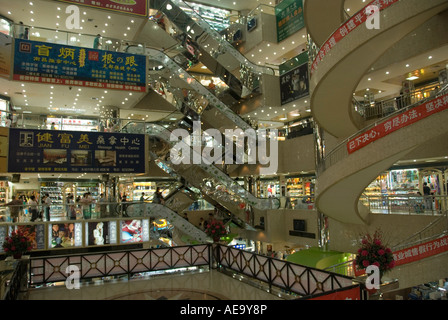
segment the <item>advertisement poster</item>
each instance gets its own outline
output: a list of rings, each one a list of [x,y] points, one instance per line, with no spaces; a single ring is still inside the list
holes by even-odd
[[[448,94],[420,105],[385,121],[375,126],[366,132],[349,141],[347,144],[348,153],[351,154],[365,147],[371,143],[388,135],[400,129],[424,119],[429,116],[445,110],[448,108]]]
[[[56,1],[64,2],[77,5],[81,5],[108,10],[114,11],[122,13],[126,13],[141,16],[148,16],[147,4],[147,0],[97,0],[93,1],[89,0],[58,0]]]
[[[295,69],[288,72],[280,76],[281,103],[283,105],[307,96],[309,95],[308,63],[305,63]]]
[[[9,172],[48,172],[71,173],[145,173],[145,136],[140,134],[132,134],[72,131],[18,129],[17,129],[10,128],[8,167]]]
[[[29,239],[32,244],[32,249],[35,250],[41,250],[45,249],[45,236],[44,232],[45,232],[43,223],[38,225],[20,225],[16,227],[16,231],[20,231]]]
[[[51,224],[51,232],[49,235],[50,244],[50,248],[67,248],[75,246],[75,223],[64,223],[62,224]]]
[[[305,27],[305,24],[303,12],[303,0],[284,0],[275,7],[275,11],[277,26],[277,41],[280,42],[284,40],[298,31]]]
[[[140,92],[146,92],[146,56],[119,52],[50,43],[16,39],[14,43],[15,50],[14,55],[13,80],[20,81],[84,87],[91,87],[101,89],[122,90]]]
[[[110,231],[109,224],[108,220],[103,222],[88,222],[87,233],[87,244],[90,246],[98,246],[110,244],[110,237],[109,235]]]
[[[121,222],[121,242],[124,243],[132,243],[143,242],[143,233],[142,220],[126,220]]]

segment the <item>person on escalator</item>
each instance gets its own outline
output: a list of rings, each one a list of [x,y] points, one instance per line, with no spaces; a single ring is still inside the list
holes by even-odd
[[[157,186],[156,191],[153,197],[153,201],[152,202],[156,204],[162,204],[163,206],[164,202],[164,199],[161,192],[159,186],[158,188]]]

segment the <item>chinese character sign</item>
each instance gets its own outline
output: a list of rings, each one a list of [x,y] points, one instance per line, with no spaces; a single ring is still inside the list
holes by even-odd
[[[142,16],[148,16],[147,4],[148,0],[58,0],[58,1],[97,8],[135,15]]]
[[[398,130],[421,120],[433,114],[446,110],[448,107],[448,94],[447,94],[411,109],[405,112],[390,118],[353,139],[348,142],[347,147],[349,154],[353,153],[358,150],[381,138],[390,134]]]
[[[114,133],[42,130],[10,129],[8,172],[35,172],[84,173],[144,173],[146,168],[145,151],[145,136],[137,134],[128,134]]]
[[[420,260],[439,254],[443,253],[448,251],[448,236],[444,236],[435,240],[411,247],[400,251],[394,252],[394,259],[397,266],[413,262]]]
[[[110,51],[41,42],[16,39],[15,46],[13,80],[75,86],[142,92],[146,92],[146,56]]]
[[[285,0],[275,7],[275,11],[277,26],[277,41],[281,42],[301,29],[305,27],[303,12],[303,0]]]

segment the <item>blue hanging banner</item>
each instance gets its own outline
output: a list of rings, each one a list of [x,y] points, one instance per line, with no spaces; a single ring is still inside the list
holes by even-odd
[[[140,92],[146,92],[146,56],[112,51],[63,45],[52,43],[15,39],[13,80],[20,81],[73,86]]]
[[[26,173],[25,172],[52,173],[145,173],[146,166],[145,135],[136,134],[68,131],[20,129],[10,128],[8,167],[8,172]]]

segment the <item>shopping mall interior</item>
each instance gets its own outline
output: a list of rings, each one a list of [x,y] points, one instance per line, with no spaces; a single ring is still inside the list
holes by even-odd
[[[95,0],[0,0],[0,227],[1,299],[11,300],[359,300],[446,300],[448,287],[448,94],[448,0],[401,0],[379,1],[353,0]],[[15,236],[29,244],[21,251],[12,245]]]

